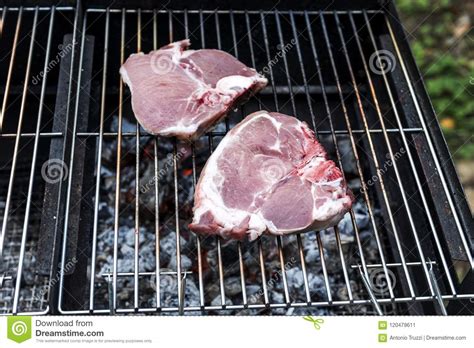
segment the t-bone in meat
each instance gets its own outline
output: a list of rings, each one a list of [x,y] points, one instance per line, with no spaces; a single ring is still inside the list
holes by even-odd
[[[172,43],[148,54],[140,53],[131,55],[123,65],[120,70],[123,80],[129,87],[132,94],[132,107],[136,118],[146,131],[153,134],[165,136],[175,136],[182,139],[190,139],[195,138],[218,122],[222,118],[242,100],[265,87],[268,80],[227,53],[216,49],[185,50],[190,44],[189,39]]]
[[[282,235],[302,231],[323,229],[337,224],[351,207],[353,196],[343,179],[342,173],[332,160],[327,159],[326,151],[318,142],[307,124],[293,117],[273,112],[258,111],[248,116],[227,134],[210,157],[203,170],[196,188],[193,222],[188,226],[195,232],[205,234],[216,234],[226,238],[242,239],[246,234],[251,241],[263,233]]]

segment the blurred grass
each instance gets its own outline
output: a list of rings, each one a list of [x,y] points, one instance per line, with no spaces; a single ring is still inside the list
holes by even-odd
[[[426,86],[452,154],[457,161],[463,160],[474,161],[474,30],[473,26],[474,8],[474,1],[444,0],[395,0],[404,26],[407,32],[415,58],[423,76]]]

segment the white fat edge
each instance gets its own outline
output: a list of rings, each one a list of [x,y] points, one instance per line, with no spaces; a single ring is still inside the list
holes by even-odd
[[[334,221],[338,221],[342,219],[343,215],[343,214],[337,216],[335,216],[337,217],[328,221],[330,222],[322,225],[321,226],[321,221],[314,220],[309,224],[305,226],[291,229],[280,229],[276,231],[269,231],[271,234],[283,236],[291,234],[296,233],[308,232],[316,229],[321,230],[335,225],[336,224],[332,222]]]
[[[268,82],[268,79],[264,76],[257,72],[255,69],[251,68],[244,68],[245,71],[251,71],[255,73],[254,77],[253,75],[252,77],[254,82],[256,82],[260,84],[265,84],[265,86]]]
[[[186,74],[193,80],[197,82],[201,87],[202,91],[207,91],[207,90],[232,97],[232,98],[239,94],[240,90],[247,90],[256,82],[268,82],[265,78],[263,79],[257,76],[252,76],[248,77],[239,75],[232,75],[224,77],[218,80],[215,88],[213,88],[194,76],[189,69],[184,69]],[[202,70],[200,74],[204,74]],[[195,66],[199,68],[196,64]],[[189,60],[192,62],[192,59]]]
[[[313,200],[313,207],[312,216],[313,220],[319,221],[326,220],[327,218],[336,214],[340,214],[343,208],[343,204],[348,198],[345,197],[341,198],[337,198],[337,195],[343,191],[340,187],[341,181],[344,179],[340,178],[329,182],[319,183],[312,183],[311,189]],[[316,208],[316,199],[318,198],[316,194],[316,186],[332,186],[337,189],[332,193],[332,197],[328,197],[321,207]]]
[[[189,134],[193,134],[197,131],[198,127],[197,125],[193,124],[189,125],[185,125],[183,122],[179,122],[177,125],[168,127],[163,129],[158,132],[162,135],[169,135],[179,133]]]
[[[221,78],[217,81],[215,89],[219,92],[224,93],[235,93],[235,88],[247,89],[255,82],[255,77],[247,77],[239,75],[232,75]]]
[[[267,229],[267,225],[259,212],[257,213],[251,213],[250,219],[249,222],[249,230],[255,231],[256,232],[260,235],[261,234]]]
[[[332,200],[329,196],[323,204],[323,205],[317,208],[315,202],[317,197],[314,193],[315,190],[312,187],[313,200],[314,200],[312,216],[313,220],[319,220],[317,221],[326,220],[330,216],[334,215],[334,213],[339,213],[342,209],[343,203],[347,198],[337,198],[333,197]]]
[[[133,94],[133,90],[131,81],[128,74],[127,69],[123,66],[122,66],[119,71],[122,77],[123,82],[128,86],[132,94]]]
[[[271,121],[276,128],[278,133],[279,133],[281,128],[282,128],[282,123],[278,121],[274,118],[268,113],[267,113],[264,115],[263,116]]]
[[[200,69],[198,65],[195,64],[193,60],[189,58],[192,54],[196,52],[195,50],[188,50],[184,51],[180,51],[174,53],[172,57],[172,61],[177,65],[179,65],[181,59],[183,59],[188,58],[190,63],[197,69],[199,70],[202,76],[204,76],[204,72]],[[191,71],[192,70],[183,68],[183,70],[187,76],[197,84],[199,85],[199,89],[205,90],[210,89],[211,89],[211,86],[204,83],[204,81],[196,77],[195,74],[191,73]]]
[[[171,61],[177,66],[179,66],[181,58],[186,58],[196,51],[194,50],[187,50],[183,51],[180,44],[177,42],[172,44],[169,48],[165,49],[161,49],[153,52],[166,51],[171,51]],[[193,75],[189,73],[188,69],[183,69],[188,76],[194,81],[198,83],[200,86],[204,85],[203,82],[198,79],[196,79]]]
[[[261,75],[257,73],[256,77],[257,75],[256,81],[260,83],[264,83],[266,85],[268,83],[268,79],[262,75]],[[252,70],[256,72],[253,68]]]
[[[276,120],[266,111],[259,111],[257,115],[253,116],[254,117],[250,120],[246,122],[246,126],[252,122],[256,122],[258,118],[265,118],[271,121],[279,131],[282,125],[281,123]],[[233,129],[234,133],[235,131],[234,135],[236,135],[242,131],[245,127],[240,127],[238,126]]]
[[[256,82],[267,84],[267,79],[258,75],[247,77],[239,75],[232,75],[221,78],[216,84],[216,88],[212,88],[209,84],[204,83],[203,79],[199,79],[190,69],[183,68],[183,70],[188,77],[198,85],[196,89],[197,93],[202,94],[208,91],[226,95],[232,98],[236,96],[239,92],[234,89],[236,87],[246,90]],[[179,66],[180,59],[190,57],[195,51],[193,50],[189,50],[182,52],[178,52],[172,55],[172,62]],[[201,75],[205,73],[195,64],[191,58],[188,58],[191,64],[200,71]],[[192,98],[191,94],[190,98]]]
[[[245,121],[245,125],[242,124],[238,125],[232,129],[233,134],[231,135],[235,136],[237,135],[247,126],[261,117],[268,118],[269,116],[267,111],[257,111],[257,114],[253,116],[253,117],[251,120]],[[221,140],[221,142],[216,150],[219,149],[221,143],[222,144],[226,138],[225,136],[222,142]]]
[[[278,229],[273,222],[264,218],[262,212],[259,210],[256,214],[265,226],[265,229],[271,232],[272,233],[278,233]]]
[[[142,56],[146,55],[142,52],[136,52],[138,53],[134,53],[130,54],[127,60],[131,58],[131,57],[138,56]]]
[[[216,87],[212,88],[210,85],[206,84],[200,79],[199,79],[188,69],[183,69],[187,76],[197,84],[196,93],[192,94],[195,95],[203,94],[207,92],[213,92],[222,96],[227,96],[233,98],[240,92],[234,88],[236,88],[244,90],[247,89],[254,83],[255,79],[254,77],[246,77],[238,75],[233,75],[222,78],[216,83]]]
[[[269,147],[270,149],[275,150],[281,153],[281,142],[279,138],[278,136],[275,142],[272,146]]]
[[[247,232],[249,240],[252,241],[256,239],[266,231],[269,231],[271,234],[280,235],[284,234],[277,229],[273,222],[264,218],[260,210],[255,213],[252,213],[250,217],[248,232]]]
[[[166,48],[159,49],[159,50],[153,52],[164,51],[172,51],[173,54],[172,55],[173,62],[178,63],[179,63],[179,58],[185,54],[185,52],[194,51],[192,50],[187,50],[183,51],[181,47],[183,46],[179,43],[181,42],[175,42],[171,44],[170,43],[170,47]],[[188,39],[188,45],[185,47],[189,47],[190,43]]]
[[[200,89],[205,89],[203,90],[212,89],[210,85],[208,85],[202,80],[196,77],[195,74],[192,73],[190,69],[187,69],[183,68],[183,70],[187,76],[197,84],[198,84]],[[179,60],[178,62],[175,64],[179,64]],[[205,74],[202,72],[201,70],[201,74]],[[190,61],[192,62],[191,58]]]

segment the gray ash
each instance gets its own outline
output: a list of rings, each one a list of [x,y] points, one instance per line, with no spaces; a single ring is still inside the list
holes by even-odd
[[[173,140],[159,139],[157,143],[159,168],[157,179],[154,163],[154,138],[150,137],[140,142],[140,188],[139,271],[147,273],[139,278],[140,307],[151,308],[156,306],[156,279],[153,273],[156,269],[155,252],[155,180],[158,180],[159,192],[160,260],[161,280],[159,288],[162,307],[178,307],[178,299],[176,255],[176,224],[174,186]],[[193,176],[193,164],[189,144],[177,143],[178,218],[180,231],[181,263],[182,272],[187,272],[185,292],[185,307],[200,305],[198,274],[197,236],[186,227],[192,218]],[[113,259],[116,140],[107,143],[102,170],[100,216],[101,224],[97,252],[97,278],[103,280],[97,282],[96,297],[99,308],[108,308],[108,284],[105,275],[113,271]],[[121,176],[121,204],[120,226],[118,234],[118,272],[134,272],[135,204],[135,160],[136,148],[135,139],[122,141],[123,158],[134,157],[129,161],[122,161]],[[205,306],[221,306],[221,295],[216,237],[201,237],[202,272]],[[224,275],[225,305],[243,305],[237,241],[220,241]],[[327,301],[327,296],[316,232],[301,234],[308,277],[308,282],[312,301]],[[284,267],[289,290],[290,302],[306,302],[304,281],[296,236],[282,237],[282,248],[285,261]],[[348,300],[348,294],[342,271],[334,229],[320,231],[333,300]],[[275,237],[264,235],[261,239],[265,259],[266,281],[269,303],[285,303],[281,266]],[[241,242],[248,304],[263,304],[264,300],[258,242]],[[354,299],[367,298],[358,271],[350,265],[360,263],[352,222],[349,213],[339,224],[340,235]],[[377,262],[378,255],[366,207],[359,199],[354,205],[354,211],[366,262]],[[334,314],[346,312],[347,308],[328,307],[306,308],[292,308],[210,311],[214,314]],[[134,275],[118,277],[118,308],[133,308]],[[195,143],[196,178],[209,155],[209,144],[206,138]],[[352,189],[358,190],[354,166],[347,165],[345,171]],[[371,313],[372,306],[357,306],[358,313]],[[125,121],[123,131],[135,131],[135,126]],[[350,156],[344,156],[344,162],[351,161]],[[197,314],[199,310],[187,313]],[[215,139],[214,147],[219,142]],[[217,130],[224,127],[222,123]]]

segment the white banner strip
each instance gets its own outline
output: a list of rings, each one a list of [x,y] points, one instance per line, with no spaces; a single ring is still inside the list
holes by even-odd
[[[241,348],[246,346],[291,347],[317,347],[317,344],[327,344],[327,347],[382,347],[386,346],[435,347],[474,346],[474,317],[412,317],[404,316],[382,317],[318,317],[208,316],[203,317],[191,316],[59,316],[39,317],[11,316],[0,319],[0,347],[25,347],[39,346],[48,347],[99,347],[131,344],[135,346],[162,347],[176,347]]]

